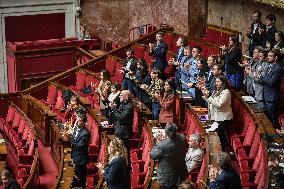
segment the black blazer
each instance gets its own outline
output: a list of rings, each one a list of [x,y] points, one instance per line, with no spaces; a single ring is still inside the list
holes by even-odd
[[[258,31],[259,28],[265,29],[266,27],[262,22],[258,22],[258,25],[255,33],[253,34],[252,32],[246,36],[250,39],[250,41],[249,45],[254,47],[257,46],[261,46],[262,44],[263,34],[260,35]],[[253,31],[254,27],[254,23],[252,23],[250,27],[251,31]]]
[[[239,64],[240,62],[241,64],[241,60],[242,54],[241,49],[238,47],[233,47],[232,49],[225,54],[224,55],[225,64],[226,68],[227,74],[238,74],[243,73],[243,71]]]
[[[90,138],[90,135],[89,130],[85,127],[83,127],[79,132],[76,139],[75,138],[74,140],[76,131],[74,129],[74,132],[71,139],[72,155],[73,163],[77,165],[86,165],[88,162],[88,150]]]
[[[134,111],[133,106],[130,100],[126,100],[122,102],[121,103],[119,107],[120,108],[115,109],[110,111],[110,116],[113,122],[115,136],[116,136],[121,139],[131,138],[133,133],[133,129],[132,128],[133,123]]]
[[[134,75],[136,70],[137,70],[137,65],[136,67],[137,61],[138,60],[134,57],[133,57],[129,59],[127,58],[125,59],[123,63],[123,68],[127,68],[126,67],[129,60],[131,62],[129,70],[130,69],[133,73]],[[124,69],[124,76],[125,74],[126,72],[127,74],[127,70]]]
[[[211,181],[209,186],[210,188],[211,189],[242,189],[240,177],[234,169],[230,168],[222,170],[221,174],[217,177],[215,181]]]
[[[163,42],[159,42],[159,45],[153,47],[153,51],[150,53],[149,54],[149,55],[153,55],[155,57],[154,66],[155,69],[164,69],[166,68],[168,64],[167,63],[166,55],[167,53],[168,47],[166,43],[162,41]]]
[[[117,157],[107,164],[104,169],[105,172],[104,173],[105,181],[106,179],[108,189],[127,189],[129,188],[128,183],[127,170],[127,166],[124,158],[122,157]]]
[[[271,43],[271,47],[273,47],[275,43],[275,34],[277,31],[276,27],[274,26],[272,26],[272,27],[268,29],[268,30],[264,32],[262,41],[262,45],[265,49],[266,45],[266,43],[267,41]]]
[[[263,96],[265,101],[268,102],[275,102],[279,99],[280,91],[280,87],[282,74],[282,70],[281,66],[277,63],[274,64],[269,66],[266,71],[266,73],[262,76],[260,77],[260,81],[263,86]],[[271,66],[271,69],[270,67]]]

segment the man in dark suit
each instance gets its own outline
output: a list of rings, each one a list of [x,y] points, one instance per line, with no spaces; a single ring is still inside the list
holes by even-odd
[[[246,32],[246,34],[249,39],[249,56],[252,57],[253,53],[254,47],[259,46],[263,45],[262,44],[263,33],[265,28],[265,25],[260,21],[261,17],[261,12],[257,11],[255,11],[252,16],[253,22]]]
[[[129,90],[133,95],[134,93],[134,89],[133,84],[131,78],[132,77],[134,76],[137,69],[137,60],[134,56],[134,50],[132,49],[128,49],[126,52],[127,58],[124,60],[123,65],[121,72],[123,74],[124,74],[122,85],[122,89],[125,90]]]
[[[275,43],[275,34],[277,31],[276,27],[275,26],[276,19],[275,15],[271,14],[270,14],[266,16],[266,28],[264,32],[262,43],[262,46],[265,48],[273,48],[273,47]]]
[[[222,64],[215,64],[212,69],[212,74],[206,78],[206,80],[205,84],[206,88],[209,92],[210,96],[212,93],[215,89],[215,81],[217,77],[223,74],[223,68]]]
[[[156,35],[156,40],[157,40],[156,44],[149,43],[150,51],[149,50],[149,55],[153,55],[155,59],[154,62],[154,66],[153,64],[154,69],[157,69],[161,71],[161,77],[162,79],[166,79],[165,76],[165,69],[167,66],[167,61],[166,56],[168,48],[167,44],[163,41],[163,34],[162,32],[158,32]]]
[[[112,103],[110,103],[110,109],[111,107],[110,115],[113,121],[114,132],[115,136],[122,140],[124,143],[129,153],[130,148],[129,147],[129,138],[131,138],[133,134],[133,129],[132,127],[133,123],[134,111],[132,103],[130,97],[130,91],[126,90],[122,90],[120,94],[120,106],[116,109],[116,105]]]
[[[158,142],[152,149],[150,153],[151,159],[156,160],[158,163],[157,176],[159,185],[163,189],[173,189],[177,187],[186,177],[187,173],[187,169],[185,159],[185,155],[187,144],[185,136],[177,133],[178,127],[173,123],[168,123],[165,127],[165,132],[168,138],[163,140],[157,138]]]
[[[263,97],[265,101],[266,110],[268,115],[268,116],[274,125],[274,126],[278,126],[277,125],[276,106],[279,99],[280,93],[280,88],[282,73],[282,67],[277,63],[280,52],[278,49],[272,49],[274,50],[270,50],[268,54],[267,61],[269,64],[269,66],[263,76],[258,72],[254,72],[256,73],[254,74],[257,79],[258,77],[260,82],[263,86]]]
[[[73,134],[71,138],[71,151],[73,162],[75,165],[75,174],[72,185],[74,187],[81,187],[85,188],[86,186],[86,181],[88,157],[88,150],[90,138],[90,134],[88,129],[85,127],[87,119],[85,114],[78,114],[74,126],[74,130]]]
[[[211,165],[209,167],[209,174],[210,186],[209,184],[210,189],[242,189],[240,177],[236,171],[232,168],[230,155],[224,152],[221,152],[217,157],[217,165],[219,166],[220,170],[219,170]]]

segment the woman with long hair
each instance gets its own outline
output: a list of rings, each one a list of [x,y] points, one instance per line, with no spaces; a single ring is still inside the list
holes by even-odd
[[[242,85],[243,79],[243,71],[240,65],[242,54],[241,50],[239,46],[239,37],[237,36],[230,36],[229,39],[229,47],[227,48],[224,46],[221,47],[224,61],[226,76],[231,85],[235,87],[236,90],[240,90]]]
[[[155,94],[160,104],[161,108],[159,116],[159,120],[160,124],[164,127],[166,123],[173,122],[174,122],[175,112],[175,99],[174,88],[171,80],[166,80],[164,84],[164,91],[163,95],[157,94],[157,93]]]
[[[106,114],[105,107],[106,109],[106,107],[104,103],[102,102],[106,101],[111,91],[111,85],[110,76],[110,72],[106,70],[102,70],[100,74],[100,79],[101,79],[98,87],[96,91],[95,92],[99,95],[100,103],[100,107],[101,111],[105,116]]]
[[[127,170],[128,162],[127,150],[124,145],[123,141],[116,137],[114,137],[111,141],[108,147],[108,153],[109,155],[108,162],[103,168],[103,165],[99,163],[97,166],[98,168],[100,173],[103,174],[107,184],[108,189],[128,189],[130,185],[129,182]]]
[[[203,98],[208,104],[208,111],[210,119],[210,120],[214,121],[218,123],[218,127],[217,132],[220,138],[221,144],[224,152],[225,148],[229,146],[226,136],[225,132],[229,124],[233,117],[233,114],[231,104],[231,94],[228,88],[227,78],[223,75],[221,75],[216,78],[215,83],[215,89],[210,97],[208,91],[203,93]]]

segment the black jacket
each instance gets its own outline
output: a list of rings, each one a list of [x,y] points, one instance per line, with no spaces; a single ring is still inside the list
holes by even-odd
[[[275,42],[275,34],[277,31],[276,27],[274,26],[272,26],[272,27],[268,29],[268,30],[264,32],[262,41],[262,45],[265,49],[266,45],[267,40],[269,42],[270,42],[272,48],[274,46]]]
[[[75,140],[76,128],[74,131],[73,135],[71,139],[72,155],[73,163],[77,165],[86,165],[88,162],[88,150],[90,138],[90,134],[88,129],[85,127],[83,127],[79,132]]]
[[[238,74],[243,73],[243,71],[239,64],[240,62],[241,64],[241,60],[242,54],[241,49],[238,47],[233,47],[232,49],[225,54],[224,55],[225,66],[227,74]]]
[[[226,169],[222,170],[221,174],[217,177],[215,181],[211,181],[209,186],[210,188],[211,189],[242,189],[240,177],[239,176],[235,170],[231,168]]]
[[[255,33],[252,32],[246,36],[250,39],[249,42],[250,42],[249,45],[253,47],[257,46],[261,46],[262,44],[263,35],[264,35],[262,32],[261,36],[258,31],[259,28],[265,29],[266,27],[262,22],[258,22],[257,25],[257,27]],[[253,31],[254,27],[254,23],[252,23],[250,27],[251,31]]]
[[[116,136],[121,139],[131,138],[133,133],[133,129],[132,128],[133,123],[134,111],[133,106],[130,100],[126,100],[122,102],[121,103],[119,107],[120,108],[115,109],[110,111],[110,116],[113,122],[115,136]]]

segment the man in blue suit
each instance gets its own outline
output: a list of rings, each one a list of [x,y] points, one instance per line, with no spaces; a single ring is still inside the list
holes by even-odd
[[[73,134],[71,138],[71,153],[73,161],[75,165],[75,174],[72,185],[74,187],[81,187],[85,188],[86,186],[87,164],[89,159],[88,158],[88,150],[90,138],[90,134],[88,129],[85,127],[87,119],[87,118],[85,114],[78,114],[74,125],[74,130]]]
[[[153,55],[155,59],[154,62],[154,66],[153,64],[154,69],[157,69],[161,71],[161,77],[162,79],[166,79],[165,76],[165,68],[168,66],[166,56],[168,48],[167,44],[163,41],[163,34],[162,32],[158,32],[156,35],[156,39],[157,41],[155,44],[149,43],[150,51],[149,50],[149,55]]]
[[[231,159],[229,154],[224,152],[221,152],[217,157],[217,165],[219,166],[220,170],[219,170],[211,165],[209,167],[209,177],[210,183],[209,188],[212,189],[242,189],[240,177],[236,171],[232,168],[231,163]]]
[[[276,106],[279,99],[280,93],[280,88],[282,73],[282,67],[277,63],[280,52],[278,49],[272,49],[274,50],[270,50],[268,54],[267,61],[269,63],[269,67],[267,69],[265,74],[263,75],[256,71],[254,74],[257,79],[258,77],[260,82],[263,86],[263,97],[265,101],[265,105],[268,116],[274,125],[274,126],[278,126],[277,125]]]

